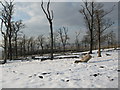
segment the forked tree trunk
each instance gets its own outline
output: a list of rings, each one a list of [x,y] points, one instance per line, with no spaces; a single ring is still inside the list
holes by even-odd
[[[50,0],[49,1],[47,4],[47,12],[43,6],[43,2],[42,0],[41,7],[43,11],[46,16],[46,18],[47,18],[50,25],[51,37],[51,60],[53,60],[53,28],[52,23],[53,17],[53,13],[52,9],[50,14],[50,8],[49,10],[50,6],[49,8],[50,2]]]

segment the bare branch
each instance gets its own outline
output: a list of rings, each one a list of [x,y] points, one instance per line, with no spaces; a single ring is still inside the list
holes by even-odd
[[[47,18],[48,20],[49,18],[49,17],[45,10],[43,6],[43,2],[42,0],[41,7]]]
[[[115,5],[111,8],[112,9],[104,13],[101,17],[101,18],[112,12],[114,9]]]
[[[1,28],[1,32],[5,37],[5,34],[2,29],[3,27],[3,19],[1,23],[1,27],[0,30]]]
[[[47,10],[49,19],[51,19],[50,13],[49,10],[50,0],[49,1],[47,4]]]
[[[52,15],[51,19],[52,21],[54,17],[53,14],[53,10],[51,10],[51,15]]]
[[[92,15],[88,7],[88,2],[85,2],[85,8],[86,8],[90,15],[91,17]]]
[[[51,33],[51,60],[53,60],[53,27],[52,23],[53,17],[53,12],[49,13],[51,12],[50,11],[49,8],[50,2],[50,0],[49,1],[47,4],[47,12],[44,8],[43,6],[43,2],[42,0],[41,7],[47,18],[49,22]],[[52,15],[51,17],[51,13],[52,13]]]
[[[85,11],[85,8],[81,5],[83,7],[82,12],[82,13],[85,17],[86,18],[89,29],[90,31],[91,29],[90,24],[90,20],[89,20],[87,15]]]

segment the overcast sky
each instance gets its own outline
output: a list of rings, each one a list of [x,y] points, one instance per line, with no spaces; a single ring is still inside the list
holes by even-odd
[[[68,33],[70,37],[70,42],[74,42],[75,36],[75,32],[80,32],[80,40],[85,35],[86,31],[85,25],[84,22],[83,17],[79,12],[82,3],[80,2],[53,2],[49,5],[51,6],[51,10],[53,10],[54,14],[53,25],[54,31],[58,30],[60,27],[64,26],[68,27]],[[50,32],[49,27],[48,21],[47,20],[40,6],[41,2],[16,2],[15,5],[15,11],[13,19],[16,21],[22,19],[26,26],[26,28],[22,30],[28,37],[31,36],[37,37],[39,35],[43,34],[47,37]],[[104,1],[104,7],[107,11],[108,10],[114,5],[116,5],[116,8],[115,6],[114,11],[109,14],[108,17],[110,17],[115,23],[109,31],[112,29],[113,30],[117,33],[118,27],[117,28],[118,16],[118,11],[117,2],[109,2],[105,3]]]

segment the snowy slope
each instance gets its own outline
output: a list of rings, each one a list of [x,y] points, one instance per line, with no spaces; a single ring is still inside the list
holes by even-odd
[[[42,62],[38,60],[32,61],[22,61],[24,62],[19,61],[15,62],[11,61],[8,63],[4,65],[1,65],[0,68],[2,68],[2,81],[0,81],[0,85],[2,82],[2,87],[5,88],[117,88],[118,86],[118,50],[113,50],[115,51],[111,51],[107,52],[107,51],[102,52],[102,56],[104,57],[97,57],[97,55],[96,50],[94,54],[92,54],[92,59],[87,63],[81,63],[75,64],[74,62],[75,60],[79,60],[81,58],[73,59],[58,59],[51,61],[52,60],[42,61]],[[106,56],[106,54],[110,54],[112,56]]]
[[[2,58],[2,50],[3,50],[0,46],[0,61]]]

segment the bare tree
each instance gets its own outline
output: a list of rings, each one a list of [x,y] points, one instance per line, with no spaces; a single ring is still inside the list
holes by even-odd
[[[27,41],[28,41],[26,36],[23,32],[22,34],[19,38],[18,40],[17,38],[18,42],[17,40],[18,45],[17,43],[17,50],[18,48],[17,52],[18,50],[18,55],[21,56],[26,57],[27,51]]]
[[[103,8],[104,5],[100,3],[97,5],[97,9],[95,11],[95,19],[96,17],[95,21],[97,21],[93,24],[95,24],[94,28],[95,27],[97,31],[97,35],[98,39],[97,37],[98,41],[98,57],[101,57],[101,50],[100,52],[101,46],[101,37],[105,30],[106,30],[111,27],[114,23],[115,22],[111,22],[110,19],[107,19],[106,21],[105,16],[107,15],[113,11],[113,10],[114,5],[112,8],[112,9],[111,9],[107,11],[106,12]]]
[[[25,26],[22,22],[22,20],[18,20],[20,21],[16,21],[15,23],[13,23],[14,37],[15,41],[14,39],[15,43],[15,53],[16,59],[18,57],[18,53],[17,49],[18,51],[17,47],[17,43],[18,33],[21,29],[25,27]]]
[[[110,19],[106,20],[105,17],[107,15],[111,12],[112,12],[114,6],[112,7],[113,8],[107,11],[106,12],[103,8],[104,5],[100,3],[96,3],[92,1],[93,2],[89,2],[85,1],[84,4],[84,6],[82,5],[81,4],[82,8],[80,11],[80,14],[81,12],[83,16],[84,15],[85,22],[88,29],[90,33],[90,53],[92,53],[93,46],[93,42],[96,40],[94,40],[96,37],[97,35],[98,47],[98,55],[100,58],[101,54],[100,50],[101,46],[100,48],[100,41],[102,40],[100,40],[105,30],[106,30],[110,27],[112,26],[113,22],[110,21]]]
[[[113,32],[115,31],[110,31],[106,36],[106,40],[108,47],[108,49],[111,45],[113,48],[113,45],[115,49],[116,47],[116,43],[117,45],[116,41],[117,42],[115,33]]]
[[[50,13],[50,0],[49,1],[47,4],[47,12],[45,9],[43,5],[43,1],[42,0],[41,7],[43,11],[46,16],[46,18],[47,18],[50,25],[51,35],[51,60],[53,60],[53,22],[52,24],[53,18],[53,13],[52,9]]]
[[[8,48],[8,55],[10,56],[10,60],[12,60],[12,45],[11,40],[13,35],[12,32],[13,32],[12,29],[11,25],[12,21],[12,17],[14,10],[14,6],[13,1],[7,2],[8,1],[4,1],[4,4],[1,0],[0,2],[1,6],[2,7],[0,11],[0,18],[2,22],[1,25],[2,23],[1,27],[3,24],[3,22],[6,29],[5,31],[1,30],[2,34],[4,38],[4,43],[5,47],[4,45],[5,55],[5,59],[7,59],[7,54],[6,56],[7,50]],[[8,40],[9,41],[8,45],[9,44],[8,46],[7,44]]]
[[[88,2],[87,1],[83,2],[84,4],[84,6],[82,5],[81,4],[82,8],[79,12],[84,16],[85,22],[87,27],[90,32],[90,52],[88,53],[92,53],[93,43],[93,31],[94,27],[93,29],[94,23],[94,12],[95,6],[95,2],[91,1],[93,2]]]
[[[98,28],[98,33],[97,31],[98,37],[98,57],[101,57],[101,54],[100,47],[101,49],[100,45],[100,40],[101,42],[100,38],[101,40],[100,35],[100,30],[101,32],[100,28],[101,24],[100,26],[100,15],[99,17],[100,13],[97,11],[96,10],[96,15]]]
[[[30,49],[31,38],[32,37],[28,38],[27,43],[27,52],[29,55]]]
[[[7,2],[6,0],[5,3],[3,3],[0,1],[1,6],[3,7],[1,11],[1,16],[0,14],[1,18],[0,19],[4,22],[5,26],[7,29],[6,30],[8,38],[9,44],[9,48],[8,46],[9,50],[8,48],[9,52],[10,60],[12,60],[12,42],[11,42],[13,34],[12,25],[11,26],[12,22],[12,16],[14,12],[14,5],[13,1]]]
[[[53,38],[54,36],[53,40],[54,44],[53,42],[54,46],[54,49],[57,49],[58,40],[58,36],[59,36],[57,32],[54,32],[54,34]]]
[[[31,55],[34,51],[34,37],[30,37],[30,49]]]
[[[43,53],[45,40],[45,37],[43,35],[39,35],[37,39],[39,44],[37,45],[40,45],[42,50],[42,55]]]
[[[26,47],[25,49],[26,45],[26,37],[24,33],[23,37],[23,41],[22,39],[23,45],[23,55],[25,58],[26,54]]]
[[[48,51],[52,48],[50,47],[51,39],[49,35],[47,36],[49,37],[46,37],[45,47],[44,48]]]
[[[2,35],[3,35],[4,43],[3,47],[4,49],[4,63],[6,63],[7,58],[7,54],[8,42],[8,37],[7,30],[5,31],[3,31],[3,20],[1,19],[2,20],[1,25],[1,29],[0,27],[1,31]]]
[[[75,32],[76,36],[75,40],[76,50],[79,50],[80,48],[79,49],[80,45],[79,38],[80,32]]]
[[[67,43],[69,39],[68,34],[68,28],[64,27],[60,28],[59,27],[58,33],[60,37],[60,40],[62,44],[64,52],[65,52],[65,50]]]
[[[90,40],[89,35],[85,35],[82,40],[82,43],[84,47],[81,49],[86,50],[87,50],[88,46],[90,42]]]

